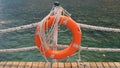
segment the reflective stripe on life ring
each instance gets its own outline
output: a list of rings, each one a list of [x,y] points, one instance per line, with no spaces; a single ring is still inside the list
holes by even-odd
[[[65,25],[68,29],[69,27],[70,32],[71,30],[72,36],[72,40],[69,46],[66,48],[62,50],[52,50],[51,48],[47,48],[45,51],[42,47],[43,46],[44,48],[44,46],[40,44],[43,43],[41,41],[43,40],[41,40],[39,35],[40,27],[40,23],[38,23],[34,37],[35,37],[35,41],[36,45],[39,49],[41,53],[45,55],[47,57],[55,59],[63,59],[67,57],[67,56],[71,56],[73,54],[78,50],[81,43],[82,35],[81,31],[79,27],[75,21],[69,17],[63,16],[61,16],[59,23],[60,24]],[[46,21],[45,24],[46,24],[49,26],[45,27],[45,31],[48,27],[52,26],[52,24],[54,20],[54,16],[50,16]]]

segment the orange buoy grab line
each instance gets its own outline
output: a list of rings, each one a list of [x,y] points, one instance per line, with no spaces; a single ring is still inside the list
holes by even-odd
[[[63,59],[67,57],[68,56],[70,56],[76,52],[79,48],[81,44],[82,34],[80,28],[76,22],[71,18],[66,16],[62,16],[61,14],[60,19],[61,20],[57,23],[60,25],[64,25],[71,31],[72,35],[72,40],[69,46],[66,48],[62,50],[54,50],[48,47],[49,46],[42,45],[42,40],[40,36],[39,37],[40,25],[42,23],[38,23],[37,28],[36,26],[35,36],[34,34],[35,42],[36,46],[38,47],[41,53],[47,57],[55,59]],[[50,27],[52,26],[55,16],[51,16],[45,21],[44,27],[43,26],[44,30],[46,30]],[[47,26],[45,26],[46,25],[47,23]]]

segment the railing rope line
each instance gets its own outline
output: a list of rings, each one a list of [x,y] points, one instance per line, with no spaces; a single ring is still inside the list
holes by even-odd
[[[90,29],[103,31],[114,32],[120,32],[120,29],[114,28],[110,28],[98,26],[87,25],[85,24],[81,24],[77,23],[83,28],[85,28]]]
[[[98,30],[103,31],[116,32],[120,32],[120,29],[113,28],[109,28],[97,26],[88,25],[84,24],[77,24],[81,26],[79,27],[90,29]],[[33,23],[31,24],[25,25],[11,28],[5,29],[1,29],[0,32],[1,33],[13,32],[14,31],[26,29],[36,27],[37,25],[37,23]],[[120,49],[104,48],[98,48],[86,47],[82,47],[82,50],[92,51],[96,51],[105,52],[103,51],[110,52],[120,52]],[[34,47],[28,47],[13,49],[0,49],[0,53],[5,52],[14,52],[27,51],[36,49],[35,45]]]
[[[37,23],[33,23],[31,24],[26,25],[15,27],[6,29],[2,29],[1,28],[0,33],[4,33],[16,31],[26,29],[32,28],[37,26]]]
[[[101,52],[120,52],[120,49],[118,48],[103,48],[89,47],[81,47],[81,50],[84,51],[93,51],[98,52],[96,51]],[[17,52],[28,51],[38,49],[36,46],[30,46],[32,47],[27,47],[19,48],[5,49],[0,49],[0,53],[13,52]],[[58,48],[66,48],[68,46],[66,45],[59,45]]]
[[[114,28],[110,28],[98,26],[94,26],[85,24],[78,23],[78,26],[79,24],[81,28],[85,28],[90,29],[103,31],[114,32],[120,32],[120,29]],[[32,28],[37,26],[37,23],[33,23],[31,24],[25,25],[11,28],[6,29],[2,29],[1,28],[0,33],[4,33],[16,31],[25,29]]]

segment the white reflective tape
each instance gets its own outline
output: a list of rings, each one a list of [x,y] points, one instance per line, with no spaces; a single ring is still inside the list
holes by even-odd
[[[68,19],[67,19],[62,22],[66,25],[68,23]]]
[[[51,54],[50,58],[54,58],[54,54]]]
[[[78,27],[78,30],[81,31],[80,27]]]
[[[74,47],[78,49],[79,47],[79,45],[74,43],[73,46]]]

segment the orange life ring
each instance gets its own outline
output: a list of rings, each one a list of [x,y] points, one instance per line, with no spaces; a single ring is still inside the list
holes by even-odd
[[[68,29],[69,27],[70,32],[71,30],[72,36],[72,40],[70,44],[71,45],[66,48],[62,50],[53,50],[49,48],[47,51],[46,49],[46,51],[39,47],[43,46],[41,44],[41,40],[39,34],[38,36],[38,32],[40,31],[40,23],[38,23],[34,37],[35,37],[35,42],[37,47],[39,48],[41,49],[39,49],[41,53],[45,55],[47,57],[55,59],[63,59],[67,57],[68,56],[70,56],[77,51],[81,43],[82,35],[81,31],[79,27],[75,21],[69,17],[63,16],[61,16],[59,23],[60,24],[65,25]],[[49,20],[46,20],[45,24],[48,24],[48,27],[45,27],[45,30],[52,25],[52,24],[54,20],[54,16],[51,16],[47,19]]]

